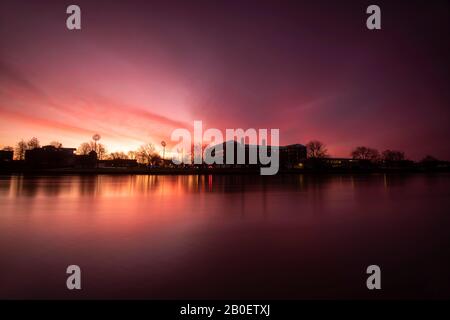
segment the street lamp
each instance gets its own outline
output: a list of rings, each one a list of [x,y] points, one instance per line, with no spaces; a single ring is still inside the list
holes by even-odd
[[[161,141],[161,144],[163,148],[163,167],[165,164],[165,151],[166,143],[165,141]]]
[[[94,149],[96,150],[94,150],[96,154],[96,167],[98,167],[98,157],[99,155],[97,151],[97,141],[100,140],[101,136],[98,134],[94,134],[92,137],[92,138],[94,141]]]
[[[101,139],[101,136],[98,134],[94,134],[92,138],[94,141],[94,150],[97,154],[97,141]]]

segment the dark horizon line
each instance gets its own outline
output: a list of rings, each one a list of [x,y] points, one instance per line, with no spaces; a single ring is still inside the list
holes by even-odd
[[[96,143],[101,146],[106,147],[104,144],[93,140],[81,142],[78,147],[66,147],[61,143],[61,146],[57,147],[51,144],[54,142],[60,143],[59,141],[55,140],[52,141],[48,144],[40,145],[38,138],[34,137],[28,140],[22,139],[17,142],[14,147],[7,145],[0,149],[0,151],[11,151],[15,154],[17,149],[17,145],[22,142],[26,144],[35,138],[39,146],[30,148],[25,148],[25,150],[30,150],[36,148],[51,147],[69,149],[73,149],[75,153],[79,154],[78,149],[84,144]],[[405,161],[421,162],[428,158],[432,158],[436,161],[446,162],[450,161],[446,159],[439,159],[430,154],[426,154],[419,160],[412,160],[407,157],[404,152],[396,149],[386,149],[380,152],[378,149],[369,147],[362,145],[360,145],[352,148],[353,152],[358,148],[365,148],[373,150],[379,153],[381,159],[384,152],[391,152],[402,153]],[[324,143],[316,139],[311,139],[307,144],[299,143],[294,143],[276,146],[266,145],[266,147],[284,148],[298,146],[308,148],[308,144],[315,142],[321,143],[324,148],[325,148],[326,156],[320,157],[313,157],[316,158],[349,159],[368,160],[376,160],[374,159],[369,159],[349,157],[334,157],[329,154]],[[122,151],[117,151],[109,152],[105,149],[105,154],[123,153],[125,155],[131,152],[137,152],[141,147],[151,145],[155,147],[156,143],[151,142],[147,143],[144,143],[135,150],[129,150],[128,152]],[[236,139],[234,140],[228,140],[221,143],[218,143],[211,147],[212,148],[223,143],[223,145],[233,142],[239,144],[243,144]],[[243,143],[245,147],[260,147],[260,144],[256,144]],[[191,148],[195,146],[199,144],[191,143]],[[207,146],[207,144],[201,144],[202,148]],[[13,150],[4,150],[10,148]],[[90,151],[96,151],[95,149]]]

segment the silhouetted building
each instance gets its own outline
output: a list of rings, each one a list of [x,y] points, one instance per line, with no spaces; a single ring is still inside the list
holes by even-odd
[[[13,156],[14,152],[12,151],[0,150],[0,162],[8,162],[13,161]]]
[[[25,161],[28,168],[44,168],[48,169],[55,168],[127,168],[139,166],[138,165],[136,160],[121,159],[107,160],[97,160],[97,154],[94,150],[85,155],[77,155],[73,152],[77,149],[73,148],[57,148],[53,146],[43,146],[45,147],[27,150],[25,154]]]
[[[333,158],[329,157],[327,158],[310,158],[300,161],[299,165],[294,168],[301,169],[314,169],[318,170],[329,169],[345,169],[343,170],[352,169],[373,169],[377,164],[369,160],[364,159],[342,158]]]
[[[410,168],[414,166],[414,162],[410,160],[384,160],[382,163],[382,167],[387,168]]]
[[[97,154],[96,152],[92,150],[86,155],[75,155],[75,162],[74,166],[77,168],[95,168],[97,163]]]
[[[50,146],[44,146],[40,148],[30,149],[32,150],[26,150],[25,155],[25,161],[28,167],[50,168],[57,168],[70,167],[74,166],[75,162],[75,148],[57,148],[53,146],[49,145]]]
[[[223,160],[223,165],[218,165],[221,167],[245,168],[254,167],[252,166],[259,167],[262,165],[259,153],[261,146],[257,145],[243,144],[236,141],[227,141],[222,144],[222,150],[217,151]],[[294,168],[302,160],[306,159],[307,153],[306,146],[299,144],[290,145],[277,147],[267,146],[265,153],[268,157],[272,157],[272,152],[279,152],[279,163],[281,168]],[[232,158],[234,164],[227,164],[227,155]],[[211,154],[215,155],[214,150]],[[231,151],[232,156],[228,155]],[[243,155],[239,155],[240,152]]]
[[[133,159],[111,159],[109,160],[98,160],[98,167],[101,168],[128,168],[137,167],[138,165],[137,160]]]
[[[306,146],[299,144],[291,144],[293,145],[281,146],[279,147],[280,159],[280,167],[289,168],[294,168],[298,166],[301,161],[307,158],[307,150]]]

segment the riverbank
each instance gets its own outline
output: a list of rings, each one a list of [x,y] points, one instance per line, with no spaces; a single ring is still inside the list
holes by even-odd
[[[144,168],[141,167],[137,168],[68,168],[46,169],[8,169],[0,170],[0,174],[13,174],[36,175],[100,175],[104,174],[109,175],[133,174],[140,175],[231,175],[260,175],[260,168],[160,168]],[[278,174],[335,174],[333,173],[343,174],[347,173],[352,174],[385,173],[425,173],[450,172],[450,167],[436,168],[414,167],[409,167],[405,168],[379,168],[351,169],[345,168],[297,169],[280,169]]]

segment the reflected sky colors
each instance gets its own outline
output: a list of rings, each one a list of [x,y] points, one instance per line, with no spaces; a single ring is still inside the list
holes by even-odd
[[[448,215],[450,176],[446,175],[339,175],[321,176],[297,175],[266,177],[252,176],[132,176],[0,177],[0,255],[2,259],[0,278],[0,298],[212,298],[371,298],[365,286],[365,268],[372,263],[380,264],[385,275],[383,298],[434,297],[450,297],[448,283],[444,279],[449,266],[448,251],[450,219]],[[76,293],[65,290],[65,268],[71,264],[79,264],[83,273],[83,291]]]

